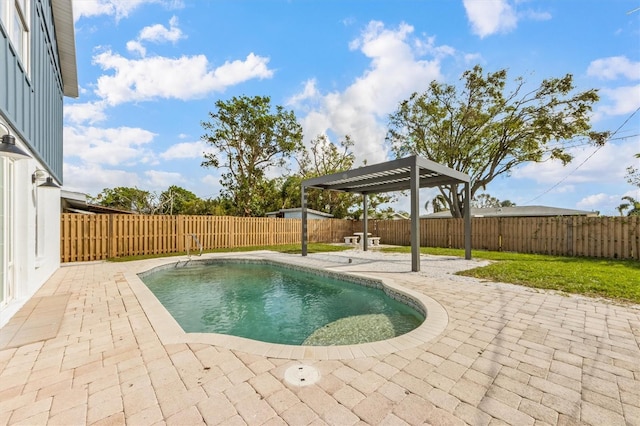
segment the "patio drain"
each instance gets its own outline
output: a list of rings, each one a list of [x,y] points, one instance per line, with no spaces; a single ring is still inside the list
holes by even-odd
[[[315,383],[320,379],[320,375],[319,371],[315,368],[311,366],[302,364],[298,364],[290,367],[285,371],[284,377],[286,382],[292,385],[297,386],[307,386],[311,385]]]

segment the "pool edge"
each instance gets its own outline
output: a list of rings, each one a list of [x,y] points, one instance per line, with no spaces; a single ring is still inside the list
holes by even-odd
[[[311,265],[283,256],[275,260],[272,252],[259,252],[230,253],[221,254],[203,255],[202,260],[213,259],[259,259],[264,261],[323,271],[329,271],[334,274],[359,278],[379,280],[385,287],[414,299],[423,305],[427,314],[424,322],[415,329],[403,335],[381,341],[351,345],[323,346],[301,346],[270,343],[234,336],[214,333],[186,333],[139,277],[138,274],[165,265],[185,261],[174,258],[161,258],[150,261],[138,261],[132,270],[125,272],[124,276],[163,345],[178,344],[208,344],[251,354],[272,358],[306,360],[342,360],[389,354],[404,349],[416,347],[429,342],[444,331],[448,324],[448,314],[442,305],[430,297],[402,286],[397,279],[377,276],[373,273],[364,273],[332,269],[330,266],[320,267]]]

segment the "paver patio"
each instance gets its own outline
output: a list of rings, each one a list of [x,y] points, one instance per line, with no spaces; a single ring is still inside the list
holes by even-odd
[[[259,256],[389,279],[405,288],[431,297],[445,309],[447,316],[443,332],[402,347],[358,346],[284,353],[260,347],[241,350],[225,343],[173,343],[164,327],[134,287],[131,275],[177,258],[120,263],[100,262],[64,265],[0,332],[0,424],[103,425],[279,424],[302,425],[406,424],[539,425],[640,425],[640,305],[623,306],[605,301],[454,276],[438,270],[439,257],[423,257],[421,273],[410,272],[410,255],[387,255],[355,251],[299,256],[260,252]],[[283,379],[288,368],[295,365],[312,366],[320,372],[320,380],[309,386],[295,386]]]

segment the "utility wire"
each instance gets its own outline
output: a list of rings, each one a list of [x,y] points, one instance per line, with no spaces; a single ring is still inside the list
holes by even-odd
[[[538,199],[552,190],[557,187],[574,173],[592,157],[601,149],[605,146],[606,142],[613,140],[613,136],[615,136],[630,120],[640,110],[639,106],[607,139],[604,144],[596,148],[596,150],[592,153],[574,169],[562,179],[552,186],[537,196],[522,204],[526,205]]]

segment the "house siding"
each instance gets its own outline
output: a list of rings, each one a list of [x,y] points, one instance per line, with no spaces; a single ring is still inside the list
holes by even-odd
[[[0,124],[0,135],[4,135],[7,126],[19,148],[28,152],[32,158],[17,159],[0,156],[0,266],[0,327],[7,323],[60,266],[60,189],[40,187],[44,177],[52,176],[57,183],[62,183],[63,165],[63,95],[77,95],[77,81],[75,65],[75,50],[71,0],[28,0],[30,7],[28,72],[14,48],[4,23],[0,23]],[[57,36],[66,41],[58,47]],[[5,5],[7,0],[0,0],[0,4]]]
[[[28,74],[10,43],[6,28],[0,22],[0,113],[36,157],[58,182],[62,182],[63,174],[63,138],[62,134],[63,98],[62,76],[59,64],[58,51],[54,34],[53,18],[50,0],[33,0],[31,3],[30,42],[30,73]]]

